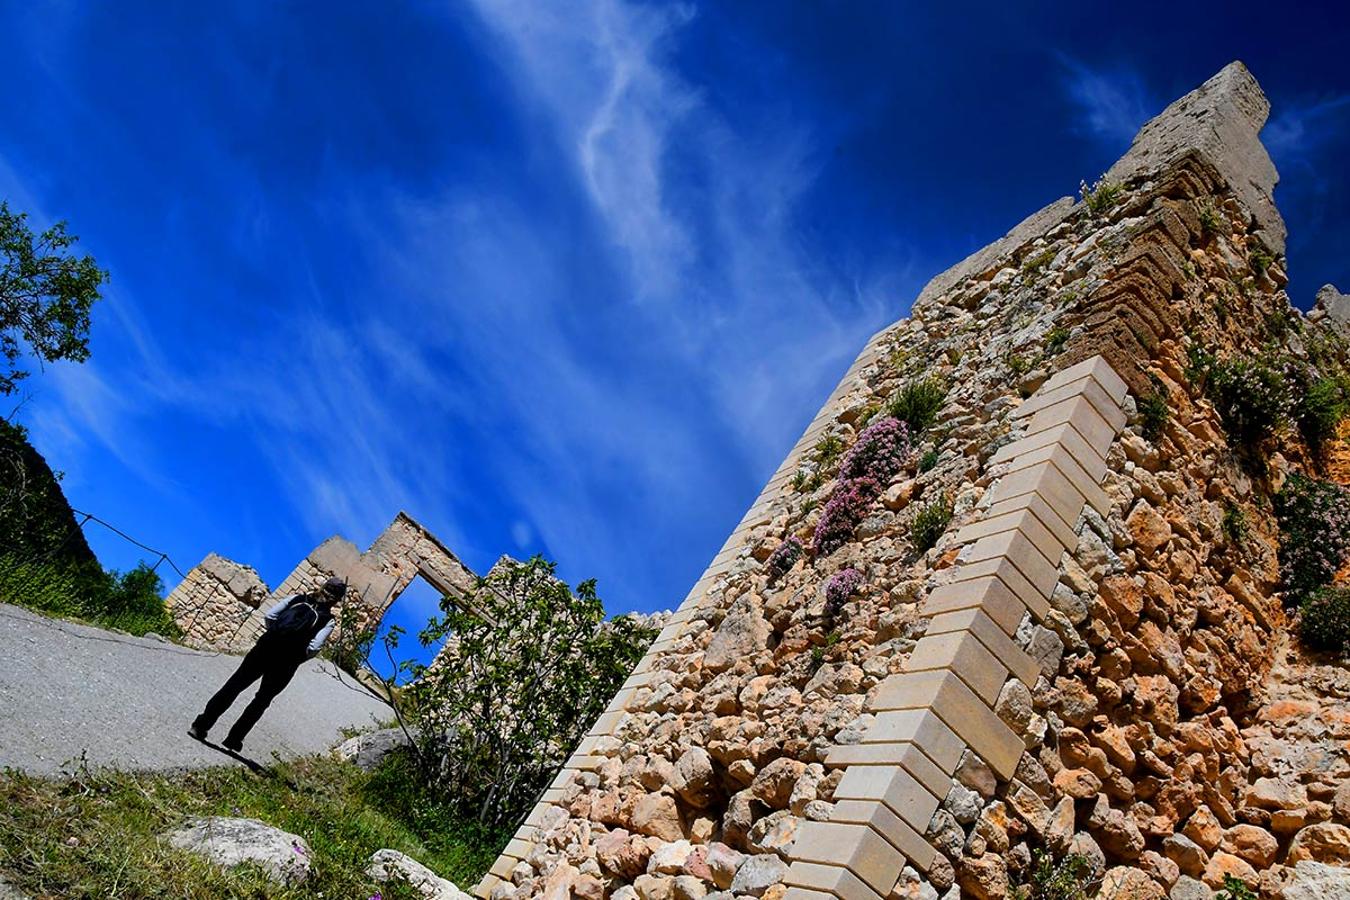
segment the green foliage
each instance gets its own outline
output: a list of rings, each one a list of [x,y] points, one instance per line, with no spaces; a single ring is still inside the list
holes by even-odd
[[[1309,595],[1299,604],[1299,633],[1304,643],[1310,648],[1343,653],[1350,645],[1350,588],[1325,588]]]
[[[11,394],[29,373],[19,365],[26,354],[45,362],[87,359],[91,307],[100,297],[99,288],[108,276],[89,255],[77,259],[69,250],[79,239],[67,232],[64,221],[37,235],[28,227],[26,214],[12,212],[6,202],[0,202],[0,355],[4,360],[4,371],[0,371],[0,395]]]
[[[1080,182],[1080,198],[1092,215],[1102,215],[1115,206],[1123,196],[1124,186],[1118,183],[1108,183],[1103,179],[1099,179],[1089,188],[1085,181]]]
[[[162,602],[163,586],[158,574],[143,562],[127,573],[105,572],[95,564],[84,567],[71,567],[45,560],[27,561],[13,554],[0,556],[0,602],[22,606],[48,615],[81,620],[139,635],[153,632],[169,638],[177,637],[180,632]]]
[[[1295,415],[1299,430],[1310,450],[1317,457],[1324,455],[1327,443],[1335,437],[1341,424],[1350,414],[1350,381],[1343,377],[1321,377],[1309,383],[1298,399]]]
[[[945,400],[948,388],[946,380],[936,374],[912,381],[905,384],[887,403],[888,414],[906,423],[911,435],[917,437],[934,423]]]
[[[1247,884],[1240,879],[1230,874],[1225,874],[1221,889],[1214,894],[1213,900],[1257,900],[1258,896]]]
[[[45,779],[8,771],[0,775],[0,868],[15,887],[34,896],[105,898],[249,898],[253,900],[308,900],[315,897],[366,899],[379,893],[386,900],[412,900],[421,896],[407,884],[375,884],[365,873],[370,854],[383,847],[402,851],[460,885],[468,887],[481,877],[506,841],[503,836],[486,833],[425,800],[397,760],[371,775],[326,754],[273,765],[257,774],[243,767],[224,767],[185,773],[130,773],[82,770],[67,778]],[[193,854],[169,847],[159,835],[194,816],[249,816],[305,837],[312,849],[310,878],[298,886],[277,885],[253,865],[224,870]]]
[[[525,562],[501,559],[470,598],[442,598],[440,615],[419,635],[424,645],[447,640],[433,667],[403,664],[416,678],[405,690],[417,724],[416,757],[430,792],[453,806],[458,814],[491,829],[515,824],[621,686],[656,634],[627,615],[607,621],[593,581],[581,582],[574,592],[556,577],[556,564],[537,557]]]
[[[1293,472],[1274,499],[1274,509],[1280,529],[1279,558],[1288,601],[1295,602],[1331,582],[1350,554],[1350,494],[1338,484],[1316,480]]]
[[[1147,394],[1139,398],[1137,405],[1141,418],[1141,428],[1143,436],[1151,442],[1155,443],[1161,438],[1164,429],[1171,416],[1171,410],[1167,395],[1163,386],[1155,377],[1153,381],[1153,389]]]
[[[1193,356],[1191,361],[1197,368],[1206,395],[1215,405],[1231,443],[1248,451],[1254,451],[1262,441],[1289,425],[1295,405],[1295,398],[1288,365],[1284,360],[1263,356],[1251,359],[1221,360],[1209,355]]]
[[[918,552],[923,553],[935,545],[946,529],[953,515],[953,507],[950,500],[944,495],[922,507],[916,515],[911,527],[911,537]]]
[[[338,606],[335,631],[320,654],[345,671],[354,675],[366,666],[375,647],[378,627],[365,622],[367,617],[357,603],[343,603]]]
[[[1266,273],[1273,260],[1272,255],[1259,248],[1252,251],[1249,255],[1249,263],[1253,271],[1258,278],[1263,277]]]
[[[1048,331],[1045,337],[1045,354],[1052,355],[1059,353],[1064,347],[1070,337],[1070,333],[1069,329],[1063,326],[1055,326]]]
[[[814,446],[812,452],[812,458],[818,468],[827,468],[835,462],[842,454],[845,448],[843,440],[836,434],[828,434],[820,438]]]
[[[1206,202],[1199,209],[1198,216],[1202,234],[1206,237],[1211,237],[1219,233],[1221,221],[1219,211],[1210,203]]]
[[[1088,859],[1080,854],[1068,854],[1058,859],[1043,851],[1037,850],[1034,855],[1024,883],[1013,885],[1010,894],[1013,900],[1087,900],[1092,883],[1090,877],[1091,865]]]
[[[1016,354],[1008,354],[1006,361],[1010,372],[1015,378],[1023,375],[1030,371],[1034,364],[1030,358],[1024,355]]]
[[[1053,248],[1047,248],[1038,254],[1025,258],[1021,265],[1021,271],[1028,274],[1033,275],[1038,272],[1052,261],[1056,254]]]
[[[1229,543],[1235,546],[1240,546],[1245,543],[1250,527],[1245,510],[1238,504],[1230,500],[1225,500],[1222,521],[1222,530]]]
[[[936,466],[939,459],[939,455],[936,448],[931,448],[923,454],[918,463],[917,468],[920,473],[926,472],[931,470]]]

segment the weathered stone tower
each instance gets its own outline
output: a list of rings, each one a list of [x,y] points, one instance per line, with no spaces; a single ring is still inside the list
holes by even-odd
[[[1313,466],[1296,436],[1286,436],[1255,476],[1230,451],[1221,420],[1187,369],[1190,347],[1231,359],[1273,345],[1304,359],[1320,326],[1302,320],[1283,293],[1284,226],[1272,200],[1277,174],[1258,138],[1269,105],[1248,70],[1236,62],[1153,119],[1094,191],[1055,202],[924,287],[907,318],[874,336],[476,892],[493,900],[529,896],[677,900],[709,896],[804,900],[1004,896],[1031,877],[1035,859],[1080,855],[1104,898],[1206,898],[1230,873],[1269,895],[1344,882],[1337,866],[1350,864],[1350,678],[1305,656],[1289,636],[1279,596],[1270,499],[1288,471]],[[936,422],[914,437],[915,452],[880,484],[850,488],[860,460],[836,450],[875,442],[891,396],[928,378],[947,387]],[[844,539],[821,541],[822,518],[845,521]]]

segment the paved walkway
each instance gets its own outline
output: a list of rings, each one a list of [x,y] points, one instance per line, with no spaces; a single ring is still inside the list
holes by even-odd
[[[388,707],[326,661],[309,660],[251,733],[241,759],[186,737],[186,726],[237,665],[238,657],[198,651],[151,639],[132,637],[65,621],[49,619],[15,606],[0,605],[0,768],[11,767],[37,774],[54,774],[79,763],[82,755],[92,767],[110,766],[125,769],[174,769],[270,762],[274,753],[288,757],[324,751],[339,741],[341,728],[371,726],[393,717]],[[212,742],[219,741],[252,693],[246,691],[211,733]]]

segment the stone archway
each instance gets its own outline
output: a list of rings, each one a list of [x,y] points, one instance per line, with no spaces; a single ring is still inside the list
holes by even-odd
[[[261,632],[266,608],[280,598],[317,589],[328,577],[343,577],[350,587],[345,603],[358,606],[358,626],[378,628],[384,614],[418,575],[445,595],[468,597],[475,592],[479,578],[433,534],[405,512],[400,512],[364,553],[348,539],[336,535],[325,540],[305,557],[274,591],[270,592],[254,570],[211,553],[192,569],[165,601],[188,643],[213,649],[239,651],[247,649]]]

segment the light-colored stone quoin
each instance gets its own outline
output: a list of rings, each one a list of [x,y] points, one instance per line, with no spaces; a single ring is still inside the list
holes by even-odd
[[[191,570],[165,601],[187,642],[198,647],[239,652],[249,649],[263,629],[262,617],[271,602],[295,594],[316,590],[330,576],[345,578],[349,589],[345,602],[358,609],[357,625],[375,625],[406,587],[419,575],[445,595],[470,596],[478,578],[436,536],[402,511],[364,553],[342,536],[330,537],[313,550],[274,591],[270,592],[254,570],[212,554]]]
[[[775,900],[886,900],[903,897],[1005,898],[1028,879],[1034,851],[1080,854],[1110,897],[1209,897],[1231,874],[1267,896],[1323,890],[1350,857],[1350,675],[1302,651],[1281,604],[1271,497],[1288,471],[1316,468],[1297,433],[1280,435],[1264,474],[1246,472],[1227,443],[1221,418],[1187,369],[1194,343],[1221,358],[1244,358],[1271,346],[1300,359],[1312,345],[1349,360],[1324,311],[1301,320],[1285,293],[1284,226],[1271,198],[1278,177],[1258,137],[1270,108],[1250,72],[1235,62],[1152,120],[1104,180],[1113,203],[1058,200],[928,283],[905,318],[874,335],[474,893],[491,900],[549,896],[567,883],[598,899],[724,896],[728,889]],[[842,548],[765,565],[790,537],[808,547],[837,487],[840,463],[822,452],[825,437],[854,448],[900,388],[933,375],[949,386],[935,425],[919,435]],[[933,548],[914,546],[913,523],[944,500],[952,518]],[[845,568],[861,574],[862,588],[828,600],[826,586]],[[1247,528],[1240,538],[1224,525],[1236,509]]]

